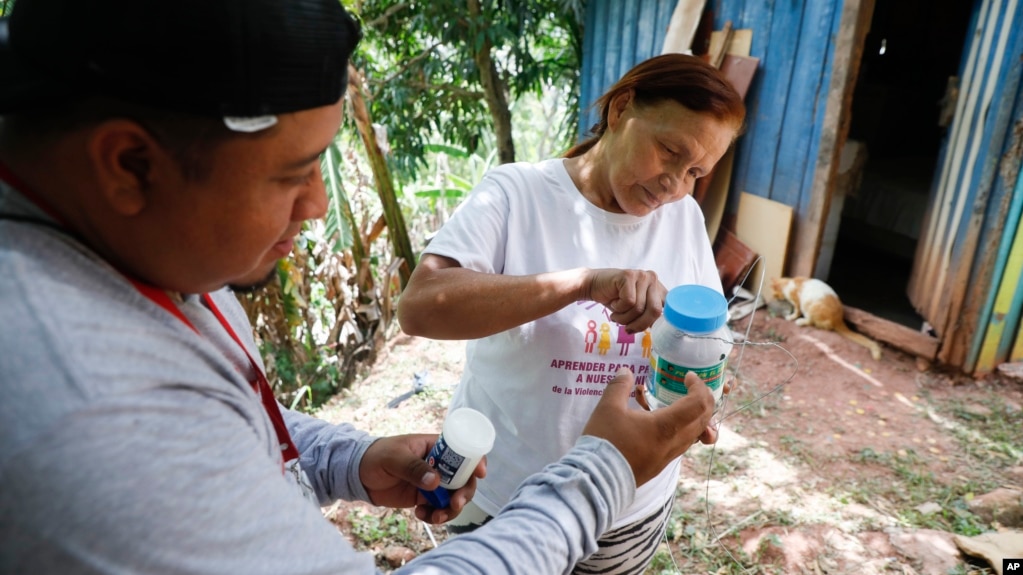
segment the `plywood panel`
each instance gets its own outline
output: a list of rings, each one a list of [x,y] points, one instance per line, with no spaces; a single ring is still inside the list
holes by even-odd
[[[759,284],[761,276],[765,277],[764,285],[771,277],[782,277],[793,215],[792,207],[744,191],[740,196],[736,222],[736,235],[741,241],[759,254],[762,258],[750,275],[750,281],[754,286]],[[770,294],[764,293],[764,299],[771,299]]]
[[[700,203],[704,216],[709,238],[713,241],[717,236],[725,210],[732,173],[734,158],[734,148],[730,148],[718,163],[710,176],[711,180],[704,197]]]
[[[736,29],[732,30],[731,40],[725,50],[725,54],[730,54],[740,56],[749,56],[752,45],[753,35],[753,29]],[[725,34],[721,30],[716,30],[711,33],[710,43],[708,53],[713,54],[720,50]]]

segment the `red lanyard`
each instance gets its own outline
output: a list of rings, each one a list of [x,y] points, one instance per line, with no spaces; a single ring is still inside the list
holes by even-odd
[[[263,405],[274,426],[285,462],[294,460],[299,458],[299,453],[293,442],[266,376],[252,357],[243,343],[214,302],[212,297],[208,293],[202,295],[203,300],[229,335],[238,345],[248,359],[256,376],[255,381],[250,382],[255,392],[259,395]],[[202,334],[188,319],[174,303],[165,291],[135,279],[128,277],[129,280],[140,293],[170,313],[200,335]]]
[[[202,298],[208,307],[233,340],[237,343],[250,362],[256,377],[255,381],[250,382],[255,392],[259,395],[264,408],[273,424],[285,463],[299,458],[299,454],[289,433],[266,376],[216,305],[209,294],[203,294]],[[142,282],[121,272],[143,296],[160,306],[200,335],[199,331],[174,303],[166,292],[156,287]],[[0,162],[0,180],[5,181],[45,212],[59,224],[64,225],[60,217],[44,201],[28,191],[28,187],[19,180]]]

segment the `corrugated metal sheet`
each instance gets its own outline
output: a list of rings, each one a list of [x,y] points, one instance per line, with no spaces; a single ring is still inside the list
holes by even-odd
[[[972,291],[988,297],[978,300],[983,302],[977,324],[982,327],[972,338],[964,369],[980,374],[990,372],[997,364],[1007,360],[1020,361],[1009,352],[1013,345],[1017,350],[1023,345],[1018,334],[1023,306],[1023,285],[1020,280],[1023,269],[1023,234],[1020,229],[1023,212],[1023,180],[1020,173],[1021,155],[1023,151],[1023,36],[1023,2],[1007,3],[1003,18],[996,23],[1005,39],[1005,55],[994,90],[996,95],[991,116],[992,148],[997,147],[999,154],[988,156],[981,174],[979,198],[986,203],[978,261],[973,267],[974,285]],[[990,186],[989,198],[984,199],[984,186]]]
[[[580,130],[585,134],[598,120],[598,113],[591,105],[615,82],[636,64],[661,52],[669,20],[676,4],[676,0],[591,0],[587,7],[583,45],[583,61],[580,86]]]
[[[813,175],[830,76],[832,36],[838,32],[840,1],[778,2],[717,0],[713,2],[716,29],[730,19],[736,28],[753,28],[752,55],[761,59],[761,66],[748,97],[750,120],[748,130],[738,146],[733,177],[733,188],[769,198],[794,207],[798,215],[805,214],[810,202]]]
[[[995,276],[1007,263],[1005,228],[1020,155],[1007,136],[1013,123],[1020,119],[1019,86],[1023,39],[1020,32],[1021,8],[1019,0],[986,0],[977,3],[961,67],[962,82],[954,122],[941,156],[910,283],[909,297],[922,316],[932,324],[943,341],[937,358],[944,363],[962,367],[964,371],[974,371],[993,308],[1001,278]]]
[[[981,346],[973,352],[977,355],[975,370],[980,373],[987,373],[994,369],[996,365],[1006,360],[1019,361],[1023,358],[1017,352],[1016,357],[1010,357],[1009,348],[1015,344],[1015,350],[1023,349],[1023,338],[1019,337],[1020,316],[1023,305],[1023,287],[1021,275],[1023,271],[1023,234],[1020,229],[1020,216],[1023,209],[1023,172],[1020,172],[1008,212],[1003,240],[999,250],[994,277],[1001,278],[997,283],[997,290],[991,290],[992,300],[981,324],[986,326],[983,337],[977,339]]]

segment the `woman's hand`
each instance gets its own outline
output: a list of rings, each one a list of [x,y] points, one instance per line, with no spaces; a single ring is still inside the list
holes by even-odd
[[[610,320],[625,326],[630,333],[639,333],[650,327],[662,314],[664,303],[668,290],[660,281],[655,272],[629,269],[589,269],[588,293],[584,295],[585,299],[601,303],[611,311]]]

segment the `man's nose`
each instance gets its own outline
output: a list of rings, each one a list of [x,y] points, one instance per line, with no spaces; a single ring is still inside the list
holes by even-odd
[[[326,214],[328,206],[328,201],[326,187],[323,181],[321,169],[317,166],[316,171],[307,187],[306,191],[299,200],[299,205],[295,207],[294,221],[302,221],[322,218]]]

